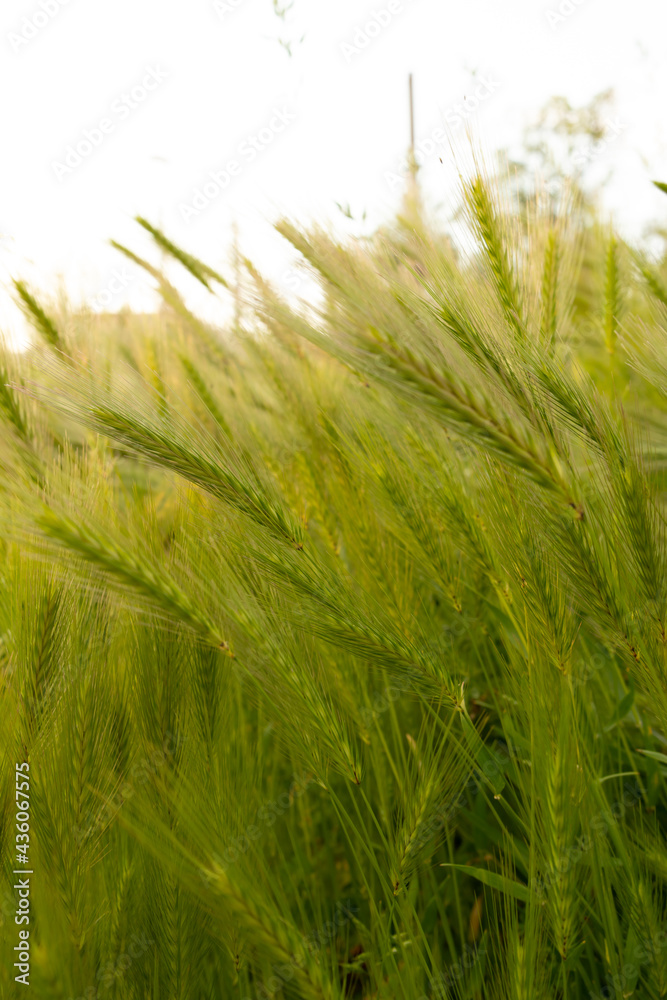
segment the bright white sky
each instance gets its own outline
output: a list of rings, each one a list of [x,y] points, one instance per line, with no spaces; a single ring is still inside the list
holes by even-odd
[[[268,274],[281,282],[292,257],[270,224],[283,213],[302,220],[330,221],[343,233],[364,230],[388,219],[401,196],[384,175],[398,169],[408,141],[407,76],[414,71],[418,141],[448,123],[457,145],[464,139],[465,127],[452,127],[452,110],[487,77],[495,88],[470,119],[486,150],[516,143],[523,127],[552,94],[580,105],[611,85],[623,131],[600,157],[616,173],[606,201],[630,234],[667,217],[667,199],[649,185],[652,177],[667,179],[667,135],[665,124],[667,5],[657,0],[470,0],[456,3],[439,0],[298,0],[284,22],[276,18],[271,0],[3,0],[0,15],[0,126],[6,142],[0,168],[0,280],[17,275],[52,293],[60,275],[72,301],[95,297],[110,308],[151,308],[156,300],[136,268],[126,269],[127,288],[112,293],[114,270],[123,260],[106,242],[112,237],[143,253],[149,244],[131,217],[142,214],[191,252],[228,274],[233,225],[238,225],[241,249]],[[452,174],[435,154],[421,172],[431,205],[452,205]],[[184,211],[212,172],[223,169],[236,160],[236,176],[195,215]],[[107,132],[93,133],[100,143],[68,173],[53,166],[105,119]],[[18,328],[6,294],[0,291],[0,322],[6,331]],[[130,93],[153,70],[152,91]],[[384,24],[358,36],[375,12]],[[358,223],[344,219],[335,202],[350,208]],[[205,309],[190,285],[183,284],[190,301]],[[547,14],[564,9],[558,23]],[[355,39],[367,46],[352,52]],[[291,58],[279,39],[291,44]]]

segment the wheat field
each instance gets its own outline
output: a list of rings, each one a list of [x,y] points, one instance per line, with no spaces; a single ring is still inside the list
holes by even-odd
[[[602,218],[537,196],[522,212],[508,208],[495,185],[478,172],[462,183],[470,243],[462,250],[429,225],[417,201],[372,240],[341,242],[325,230],[278,225],[322,290],[318,305],[298,307],[246,262],[245,300],[236,321],[221,330],[193,315],[165,271],[118,245],[158,286],[165,306],[153,316],[101,316],[48,303],[19,280],[15,292],[36,332],[31,351],[2,354],[0,469],[0,715],[2,762],[1,997],[26,996],[18,955],[30,953],[29,990],[43,1000],[246,1000],[250,998],[534,1000],[666,996],[667,540],[665,536],[667,433],[667,266],[626,243]],[[160,253],[215,295],[229,296],[228,280],[139,219]]]

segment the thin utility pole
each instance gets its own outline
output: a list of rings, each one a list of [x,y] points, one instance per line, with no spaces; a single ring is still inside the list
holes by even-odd
[[[232,223],[233,243],[233,250],[234,290],[233,288],[234,306],[234,318],[233,322],[235,331],[239,329],[243,318],[242,299],[242,279],[241,256],[239,246],[239,232],[236,220]]]
[[[409,73],[409,101],[410,123],[410,146],[409,150],[410,172],[413,183],[416,181],[417,165],[415,155],[415,134],[414,111],[414,101],[413,74]]]
[[[408,79],[409,88],[410,142],[408,156],[408,173],[406,189],[404,196],[404,209],[405,217],[416,223],[421,217],[421,202],[419,189],[418,176],[419,167],[415,156],[415,123],[414,100],[414,86],[413,75],[411,72]]]

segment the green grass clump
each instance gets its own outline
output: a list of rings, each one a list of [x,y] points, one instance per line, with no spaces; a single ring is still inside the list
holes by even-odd
[[[28,354],[2,359],[0,477],[1,948],[0,996],[22,996],[14,978],[15,762],[30,762],[31,987],[40,999],[221,1000],[252,998],[535,1000],[667,996],[666,888],[667,754],[667,346],[665,262],[650,260],[593,217],[546,212],[538,200],[525,218],[508,215],[483,177],[474,177],[463,190],[474,246],[463,256],[416,214],[365,243],[339,243],[321,230],[278,226],[322,285],[319,306],[297,309],[249,265],[250,297],[229,333],[194,318],[162,271],[123,248],[159,284],[166,307],[153,317],[102,317],[45,309],[21,282],[15,288],[41,339]],[[213,293],[225,279],[140,218],[158,247]]]

